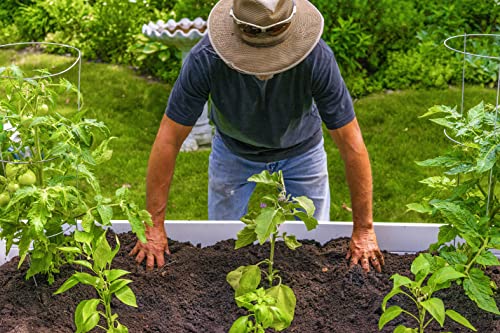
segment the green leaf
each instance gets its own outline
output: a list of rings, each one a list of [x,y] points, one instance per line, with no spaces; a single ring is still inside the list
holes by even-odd
[[[111,293],[115,293],[116,292],[133,281],[128,279],[117,279],[111,283],[109,290]]]
[[[438,254],[443,258],[451,265],[459,264],[460,265],[466,265],[468,260],[468,259],[467,255],[461,252],[446,252],[443,251]]]
[[[296,240],[296,236],[295,235],[291,235],[289,236],[285,235],[284,237],[284,241],[286,245],[289,249],[294,250],[301,246],[302,246],[302,244]]]
[[[54,295],[60,294],[70,289],[79,283],[78,279],[77,279],[73,276],[72,276],[66,280],[57,290],[58,291],[54,292]]]
[[[450,309],[448,310],[446,310],[446,315],[451,319],[465,327],[466,327],[474,331],[477,331],[477,329],[464,317],[455,311]]]
[[[90,232],[92,227],[94,224],[94,218],[91,212],[87,212],[83,218],[82,221],[82,226],[85,232]]]
[[[434,118],[436,119],[431,119],[429,120],[439,125],[453,130],[454,128],[454,124],[455,123],[451,122],[445,118]]]
[[[409,328],[408,328],[402,325],[398,325],[394,330],[393,333],[418,333],[418,329],[414,328],[415,329]]]
[[[454,226],[459,230],[461,236],[470,244],[474,242],[473,238],[481,238],[481,236],[476,229],[477,229],[476,219],[472,213],[456,204],[451,202],[443,201],[435,201],[431,203],[431,204],[440,211],[447,220]]]
[[[244,316],[240,317],[234,322],[229,331],[229,333],[248,333],[248,324],[249,316]]]
[[[434,319],[439,323],[441,327],[443,327],[445,318],[445,309],[444,304],[442,300],[438,298],[431,298],[425,301],[421,302],[420,301],[421,306],[431,314]]]
[[[112,263],[113,258],[113,254],[111,248],[108,243],[106,237],[105,233],[98,238],[96,246],[93,256],[94,262],[94,266],[96,271],[100,270],[105,269],[107,265]]]
[[[256,225],[254,224],[251,224],[247,225],[241,230],[237,233],[237,239],[235,243],[235,249],[238,249],[244,247],[253,243],[257,240],[257,234],[255,233],[255,229]]]
[[[290,326],[291,323],[294,317],[294,313],[296,304],[296,298],[294,294],[292,289],[287,286],[280,284],[280,285],[272,287],[266,290],[266,295],[273,297],[276,301],[275,307],[277,307],[281,312],[281,320],[275,320],[271,326],[274,330],[280,331]]]
[[[299,196],[301,197],[297,197],[293,198],[293,201],[297,203],[302,207],[309,217],[312,217],[313,216],[316,209],[312,200],[305,196]]]
[[[440,227],[438,235],[438,244],[444,244],[449,242],[453,240],[458,236],[457,231],[453,226],[448,225],[444,225]]]
[[[411,204],[407,204],[406,206],[408,209],[408,211],[415,211],[419,213],[423,213],[428,214],[432,213],[433,208],[426,204],[412,203]]]
[[[418,117],[420,118],[429,117],[427,116],[433,115],[439,113],[445,113],[449,112],[449,108],[448,106],[440,105],[436,105],[428,109],[428,111],[424,114]]]
[[[108,270],[104,272],[104,274],[109,282],[112,282],[121,277],[125,275],[131,273],[129,272],[124,270],[118,269],[111,269],[113,270]]]
[[[451,266],[446,266],[442,268],[441,268],[432,275],[429,279],[427,284],[434,287],[445,283],[449,281],[453,281],[466,276],[465,275],[455,270],[455,268]]]
[[[97,307],[99,303],[99,299],[91,299],[89,300],[85,300],[80,302],[75,311],[75,322],[77,329],[77,333],[83,333],[88,332],[94,328],[98,324],[99,320],[99,314],[97,311]]]
[[[430,264],[428,260],[426,259],[424,255],[420,254],[412,263],[411,268],[411,272],[416,276],[415,281],[419,281],[426,277],[429,274],[430,270]]]
[[[91,263],[85,260],[76,260],[72,261],[73,264],[77,264],[85,267],[91,270],[92,270],[92,266]]]
[[[479,104],[472,108],[468,110],[467,115],[467,121],[472,128],[478,129],[485,118],[485,113],[484,102],[480,102]]]
[[[498,259],[493,253],[489,251],[484,251],[486,252],[482,252],[480,256],[476,259],[476,263],[486,266],[498,266],[500,265],[500,261]]]
[[[271,207],[267,207],[262,209],[261,213],[257,216],[256,220],[256,225],[255,232],[260,244],[264,244],[266,240],[270,237],[270,235],[276,232],[277,224],[275,218],[279,212]]]
[[[438,156],[438,157],[421,161],[416,162],[417,165],[425,167],[451,167],[461,162],[461,160],[454,156]]]
[[[401,307],[397,306],[391,306],[384,311],[379,320],[378,325],[379,330],[381,330],[386,324],[394,319],[399,316],[402,312],[403,311]]]
[[[260,173],[254,175],[249,178],[248,177],[248,181],[269,185],[278,186],[280,185],[272,175],[266,170],[265,170]]]
[[[130,306],[135,307],[137,307],[136,298],[136,297],[132,290],[127,286],[125,286],[115,292],[115,296],[123,303]]]
[[[111,225],[111,220],[113,216],[113,210],[111,206],[98,205],[97,208],[97,210],[101,219],[103,225]]]
[[[80,254],[81,252],[81,250],[77,247],[58,247],[58,251],[59,250],[63,252],[74,253]]]
[[[412,280],[407,277],[399,275],[400,274],[395,274],[390,278],[394,281],[393,284],[393,288],[398,288],[402,286],[406,286],[411,284],[412,282]]]
[[[91,233],[83,231],[78,231],[78,230],[74,232],[74,237],[77,242],[88,244],[92,244],[91,243],[93,239],[93,235]]]
[[[496,143],[489,147],[482,147],[481,151],[481,155],[478,158],[476,167],[476,171],[479,173],[483,173],[489,171],[496,164],[497,158],[497,150],[499,149],[497,144]]]
[[[309,216],[305,213],[300,211],[298,211],[294,213],[294,215],[304,222],[306,227],[308,231],[312,230],[316,228],[318,224],[318,221],[314,218],[315,217]]]
[[[273,315],[268,306],[260,304],[256,304],[254,308],[254,313],[256,322],[261,324],[263,328],[268,328],[273,326]]]
[[[241,266],[227,274],[226,280],[231,286],[235,291],[235,297],[246,294],[247,293],[256,290],[260,283],[261,279],[261,273],[260,268],[256,265],[250,265],[248,266]]]
[[[87,273],[83,272],[75,272],[73,276],[77,281],[83,284],[94,286],[97,286],[99,283],[99,278],[95,276],[93,276]]]
[[[500,315],[499,311],[494,298],[493,297],[493,291],[490,284],[490,279],[486,276],[482,270],[476,268],[472,268],[469,272],[468,277],[464,279],[463,283],[463,287],[467,296],[477,304],[479,308],[484,310],[495,314]]]

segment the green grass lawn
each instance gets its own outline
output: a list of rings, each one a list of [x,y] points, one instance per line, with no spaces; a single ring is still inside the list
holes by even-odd
[[[451,144],[444,136],[441,129],[427,120],[417,118],[435,104],[455,105],[460,103],[461,89],[452,88],[447,90],[409,91],[377,94],[355,101],[356,112],[371,159],[374,181],[374,221],[390,221],[394,222],[423,221],[424,217],[414,213],[407,213],[405,205],[420,199],[425,186],[417,182],[430,175],[429,171],[417,166],[414,161],[434,157]],[[132,69],[108,64],[83,63],[81,75],[81,89],[84,99],[84,108],[89,109],[89,115],[107,123],[113,136],[119,137],[112,143],[113,159],[96,171],[106,193],[110,194],[123,185],[130,187],[134,201],[144,207],[146,167],[151,147],[168,99],[170,85],[149,80],[136,74]],[[178,158],[167,211],[166,219],[201,220],[207,219],[207,173],[209,150],[191,153],[181,153]],[[326,138],[332,198],[331,221],[351,221],[350,211],[342,208],[343,204],[350,206],[349,194],[344,177],[343,165],[336,148],[330,138]],[[54,72],[73,62],[67,57],[17,55],[12,51],[0,52],[0,66],[5,66],[13,61],[28,67],[44,66]],[[468,107],[484,100],[494,104],[495,90],[477,87],[468,87],[465,94]],[[70,80],[76,83],[77,67],[65,75]]]

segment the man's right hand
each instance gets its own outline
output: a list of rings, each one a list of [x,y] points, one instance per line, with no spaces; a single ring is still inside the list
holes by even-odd
[[[139,266],[146,257],[146,270],[152,270],[155,266],[155,262],[158,268],[164,266],[165,262],[164,254],[170,255],[170,251],[169,251],[166,232],[163,226],[159,228],[155,227],[148,228],[146,231],[146,235],[147,243],[142,243],[139,239],[135,246],[129,254],[131,256],[136,256],[135,260]]]

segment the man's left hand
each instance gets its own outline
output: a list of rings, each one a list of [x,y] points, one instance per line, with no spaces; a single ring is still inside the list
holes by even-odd
[[[369,272],[371,265],[377,272],[381,272],[384,261],[384,257],[379,248],[373,227],[369,227],[367,228],[354,228],[349,246],[349,249],[346,258],[350,260],[350,267],[360,264],[365,272]]]

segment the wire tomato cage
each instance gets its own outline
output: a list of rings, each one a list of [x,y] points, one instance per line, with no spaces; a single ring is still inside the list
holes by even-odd
[[[500,34],[465,34],[452,36],[446,39],[444,42],[445,47],[455,52],[463,55],[462,70],[461,95],[460,113],[462,117],[464,112],[465,90],[465,81],[467,62],[467,57],[472,58],[480,58],[495,62],[498,69],[496,73],[496,90],[495,113],[495,119],[493,131],[496,138],[498,131],[498,117],[500,88],[500,54],[488,54],[475,52],[471,52],[469,46],[470,48],[471,41],[475,39],[483,42],[488,40],[493,42],[493,45],[497,45],[500,46]],[[493,172],[494,167],[490,169],[488,184],[488,192],[486,210],[486,214],[489,214],[489,210],[491,201],[491,192]],[[453,138],[444,130],[444,135],[451,141],[458,145],[465,146],[464,144]],[[463,41],[463,48],[459,49],[450,45],[454,40]],[[458,176],[458,185],[460,182],[460,173]]]
[[[61,43],[45,42],[16,42],[18,43],[0,44],[0,51],[9,48],[23,48],[31,47],[42,51],[46,48],[49,47],[65,49],[76,52],[75,60],[67,67],[55,73],[49,73],[23,78],[24,81],[46,79],[48,78],[59,77],[69,72],[78,65],[77,84],[77,89],[78,95],[80,95],[81,89],[81,77],[82,55],[81,51],[77,48],[73,46]],[[3,160],[2,151],[0,151],[0,163],[5,171],[5,163],[14,164],[33,164],[49,162],[56,159],[57,157],[36,161],[23,161],[17,158],[15,161],[7,160]],[[17,78],[0,74],[0,80],[5,79],[15,79]],[[81,111],[81,99],[77,97],[77,111]]]
[[[69,52],[69,55],[75,58],[69,65],[55,73],[41,73],[43,74],[22,78],[26,81],[33,81],[44,79],[59,77],[69,72],[77,66],[77,92],[78,96],[77,101],[77,111],[80,111],[82,106],[80,97],[81,89],[81,79],[82,53],[79,49],[73,46],[61,43],[45,42],[19,42],[0,45],[0,51],[12,48],[14,49],[23,48],[31,48],[37,51],[44,51],[48,48],[58,48]],[[13,160],[4,160],[1,149],[0,152],[0,163],[5,171],[5,164],[24,165],[34,165],[54,161],[60,157],[51,157],[37,161],[29,161],[23,160],[23,156],[19,156]],[[51,235],[48,235],[47,238],[52,238],[66,233],[75,227],[70,225],[61,231]],[[15,77],[3,75],[0,75],[0,80],[9,79],[16,79]],[[78,167],[76,170],[77,187],[78,189]],[[37,284],[35,277],[33,277],[35,284]],[[15,127],[11,130],[15,132]],[[42,72],[39,70],[32,70]]]

